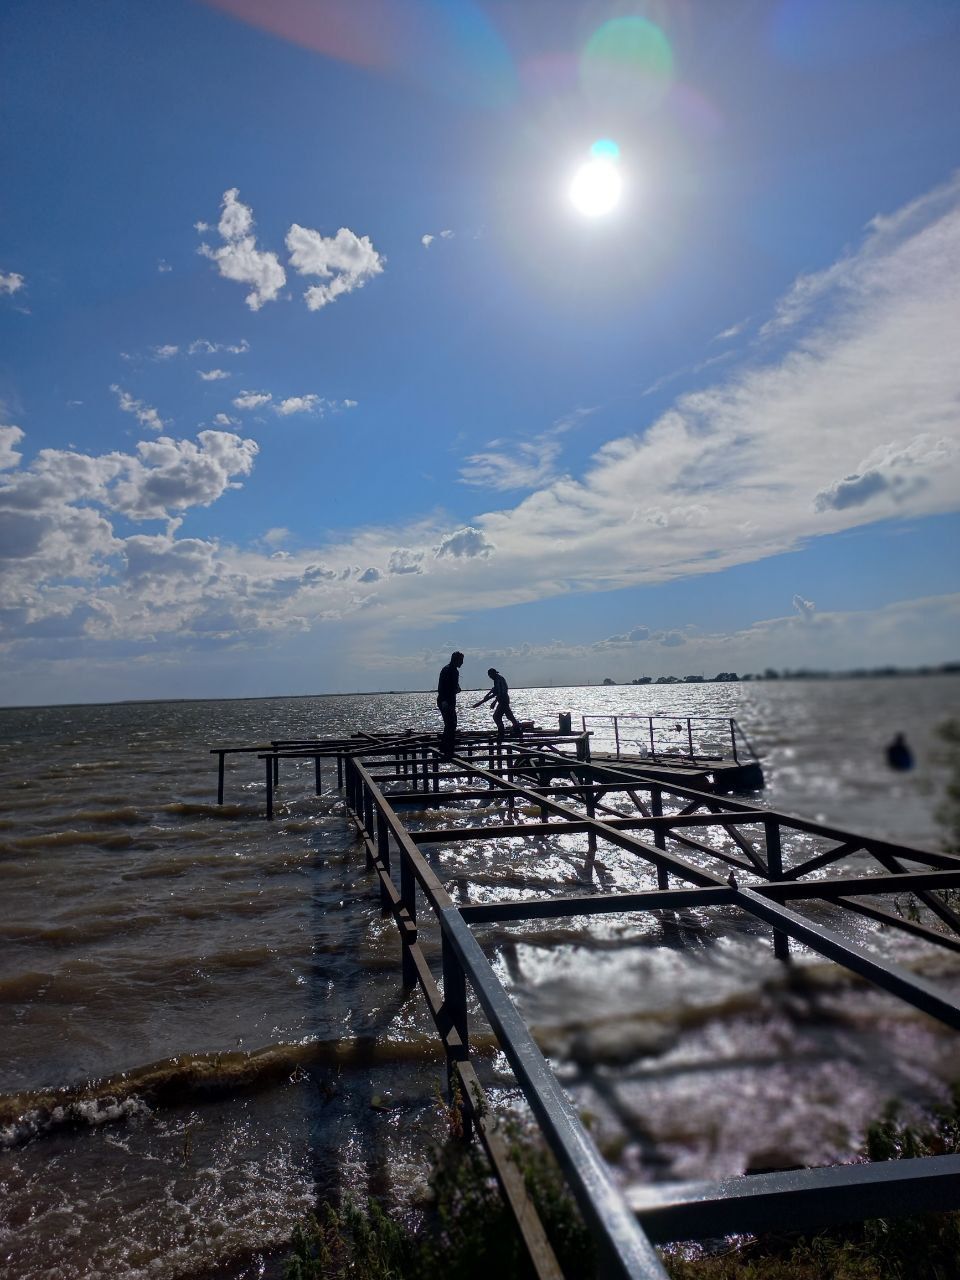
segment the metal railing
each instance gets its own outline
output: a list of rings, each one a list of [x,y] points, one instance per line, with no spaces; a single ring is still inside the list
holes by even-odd
[[[581,716],[582,730],[591,732],[594,738],[593,749],[605,751],[609,744],[614,749],[608,753],[619,759],[624,755],[637,756],[655,761],[682,759],[696,765],[731,760],[735,763],[759,761],[759,757],[737,720],[732,717],[657,715],[588,713]]]

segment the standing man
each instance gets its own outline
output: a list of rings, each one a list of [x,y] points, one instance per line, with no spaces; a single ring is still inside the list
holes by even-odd
[[[504,731],[503,724],[504,715],[508,718],[518,733],[522,733],[522,726],[515,716],[511,709],[508,685],[504,677],[494,668],[489,668],[487,674],[493,681],[493,688],[473,707],[478,707],[490,699],[494,700],[493,718],[497,726],[498,736],[503,736]]]
[[[437,704],[443,720],[443,729],[440,745],[441,758],[449,759],[453,755],[457,723],[457,696],[460,691],[458,674],[464,660],[464,654],[459,651],[454,651],[448,664],[442,668],[439,676],[437,696]]]

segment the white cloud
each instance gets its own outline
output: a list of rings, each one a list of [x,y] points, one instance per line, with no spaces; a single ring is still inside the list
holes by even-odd
[[[880,494],[888,495],[899,504],[926,486],[933,474],[941,467],[952,468],[960,451],[960,442],[941,437],[937,439],[924,435],[920,435],[901,446],[893,444],[879,447],[863,461],[855,472],[829,485],[815,495],[814,506],[818,511],[839,510],[863,505]]]
[[[368,236],[359,237],[346,227],[341,227],[334,237],[326,237],[318,232],[293,223],[287,233],[286,242],[291,264],[301,275],[315,275],[330,283],[312,286],[303,295],[310,310],[317,310],[334,301],[339,297],[363,286],[366,282],[382,272],[385,260],[374,248]]]
[[[160,431],[166,425],[156,409],[135,398],[116,384],[111,384],[110,388],[118,397],[119,409],[136,417],[141,424],[153,430]]]
[[[290,530],[284,527],[274,527],[267,530],[262,536],[262,542],[271,547],[278,547],[290,538]]]
[[[25,280],[22,274],[15,272],[4,274],[0,271],[0,294],[12,295],[24,287]]]
[[[245,339],[241,339],[237,344],[229,344],[212,342],[203,338],[199,338],[190,343],[187,349],[189,355],[204,354],[215,354],[222,352],[233,354],[242,354],[250,350],[250,343]]]
[[[422,552],[415,552],[408,548],[398,547],[391,552],[388,562],[388,574],[395,575],[418,574],[423,573],[422,562],[424,557]]]
[[[311,393],[301,396],[289,397],[273,405],[274,412],[282,416],[287,416],[300,413],[322,413],[327,402],[315,393]]]
[[[362,583],[373,583],[379,581],[382,575],[378,568],[371,566],[361,573],[358,574],[358,580]]]
[[[437,239],[437,235],[428,233],[421,236],[421,243],[425,248],[429,248],[430,244]],[[454,237],[454,231],[450,229],[444,229],[438,233],[440,238],[446,240]]]
[[[24,439],[24,431],[15,425],[0,425],[0,470],[5,470],[18,466],[22,458],[21,454],[15,448]]]
[[[481,530],[469,526],[458,530],[444,537],[435,550],[435,556],[439,558],[449,556],[459,559],[463,558],[486,557],[494,553],[495,545],[489,541]]]
[[[198,370],[198,376],[205,381],[215,381],[225,379],[231,376],[230,372],[217,368],[208,371]]]
[[[716,334],[710,341],[714,342],[728,341],[738,336],[743,332],[749,322],[749,318],[736,323]]]
[[[154,358],[158,360],[167,360],[177,355],[179,351],[179,346],[171,344],[166,344],[158,346],[154,346],[151,350]]]
[[[222,277],[253,286],[245,301],[251,310],[258,311],[265,302],[275,300],[286,281],[286,274],[275,252],[257,250],[253,232],[254,222],[251,209],[239,201],[237,187],[224,192],[218,230],[226,244],[214,250],[204,243],[198,251],[216,263]]]
[[[170,273],[173,269],[172,267],[166,260],[162,259],[158,261],[157,269],[159,273]]]
[[[226,427],[233,427],[239,425],[238,420],[232,418],[226,413],[220,412],[215,415],[213,420],[215,425]]]
[[[502,442],[492,441],[487,450],[469,455],[460,471],[461,481],[466,484],[503,491],[522,488],[534,488],[552,478],[561,447],[557,439],[541,437],[531,441],[516,442],[505,449],[496,447]]]
[[[577,427],[596,410],[579,408],[552,423],[551,427],[528,440],[509,441],[498,439],[490,441],[484,450],[468,456],[460,471],[461,482],[473,486],[503,491],[524,488],[532,489],[553,479],[556,463],[561,451],[560,437]]]
[[[232,402],[235,407],[242,410],[248,410],[258,408],[268,403],[272,400],[272,394],[268,392],[242,391]]]
[[[800,617],[808,619],[814,616],[816,606],[814,602],[806,599],[798,594],[794,594],[792,602],[794,608]]]

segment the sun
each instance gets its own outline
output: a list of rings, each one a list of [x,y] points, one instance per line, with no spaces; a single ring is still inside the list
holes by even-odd
[[[597,217],[610,213],[619,203],[622,191],[622,179],[616,163],[616,157],[605,150],[597,151],[595,146],[591,159],[584,163],[575,173],[568,191],[570,200],[579,213],[588,217]]]

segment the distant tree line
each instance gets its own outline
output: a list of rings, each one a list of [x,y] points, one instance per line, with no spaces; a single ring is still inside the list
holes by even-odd
[[[778,670],[768,666],[762,673],[747,673],[741,676],[734,672],[720,672],[712,677],[706,677],[701,674],[690,674],[682,677],[671,675],[654,678],[650,676],[642,676],[621,682],[606,676],[601,683],[606,687],[622,683],[634,685],[648,685],[744,682],[787,679],[792,680],[880,678],[906,676],[949,675],[960,674],[960,662],[952,662],[933,666],[903,668],[889,665],[875,668],[857,668],[845,671],[835,671],[805,668]]]

